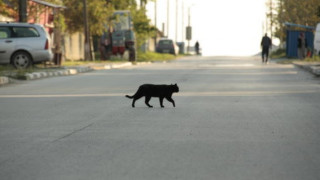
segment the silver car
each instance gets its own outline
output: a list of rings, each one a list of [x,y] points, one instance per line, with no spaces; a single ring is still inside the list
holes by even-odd
[[[11,63],[13,65],[17,68],[26,68],[32,64],[52,60],[53,56],[50,46],[50,38],[48,34],[44,28],[40,25],[36,24],[22,23],[0,23],[0,64],[7,64]]]

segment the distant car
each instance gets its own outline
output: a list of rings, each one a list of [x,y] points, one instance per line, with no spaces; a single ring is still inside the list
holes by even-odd
[[[179,47],[178,46],[173,40],[169,39],[160,39],[158,43],[156,48],[156,52],[161,53],[167,53],[175,55],[178,55],[179,51]]]
[[[50,38],[48,34],[44,28],[40,25],[36,24],[22,23],[6,23],[0,22],[0,64],[8,64],[10,63],[17,68],[21,69],[26,68],[32,64],[52,60],[53,56],[50,46]]]

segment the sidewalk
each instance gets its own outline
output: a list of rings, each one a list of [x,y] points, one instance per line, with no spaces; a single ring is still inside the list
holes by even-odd
[[[19,77],[19,79],[24,80],[32,80],[50,77],[61,76],[75,75],[81,73],[88,72],[96,70],[110,69],[114,69],[126,67],[134,65],[151,64],[151,62],[140,62],[130,63],[132,62],[114,63],[111,62],[107,63],[92,63],[84,65],[76,66],[62,66],[62,67],[55,70],[49,69],[51,70],[44,69],[44,71],[35,72],[31,73],[27,73]],[[0,86],[3,85],[11,83],[14,80],[9,77],[5,76],[0,76]]]

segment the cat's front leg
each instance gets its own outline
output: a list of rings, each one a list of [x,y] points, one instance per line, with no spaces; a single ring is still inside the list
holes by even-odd
[[[170,97],[166,97],[167,100],[173,104],[173,107],[175,107],[175,103],[173,99]]]
[[[163,103],[163,101],[164,97],[159,97],[160,105],[163,109],[164,108]]]

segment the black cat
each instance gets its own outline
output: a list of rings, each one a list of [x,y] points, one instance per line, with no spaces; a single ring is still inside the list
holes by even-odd
[[[126,95],[127,98],[133,99],[132,106],[133,107],[135,107],[135,101],[139,99],[144,96],[145,96],[145,103],[149,108],[154,107],[149,104],[151,97],[159,97],[161,107],[163,108],[163,99],[165,98],[172,103],[175,108],[175,103],[173,99],[172,98],[172,94],[176,92],[179,92],[179,86],[178,88],[177,84],[173,85],[160,85],[148,84],[144,84],[140,86],[136,93],[132,96]]]

